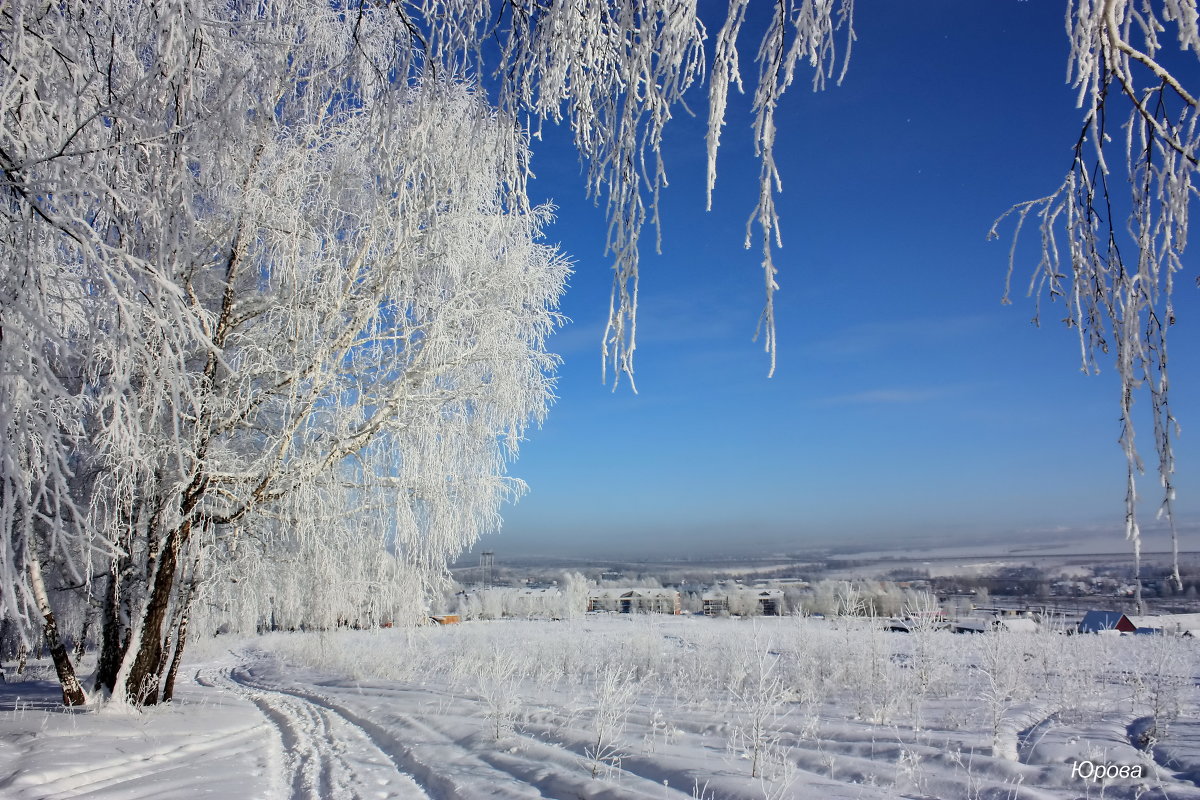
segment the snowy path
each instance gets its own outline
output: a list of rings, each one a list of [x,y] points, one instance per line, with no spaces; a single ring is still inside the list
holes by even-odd
[[[225,670],[215,679],[201,674],[198,679],[223,685],[255,702],[279,730],[285,752],[296,752],[292,766],[294,798],[330,797],[428,797],[437,800],[472,800],[483,797],[517,800],[567,797],[593,800],[674,799],[692,796],[666,787],[659,775],[643,776],[627,769],[619,786],[593,779],[583,767],[583,744],[549,742],[512,731],[504,747],[497,748],[481,730],[483,714],[473,699],[388,683],[342,681],[289,667],[285,674],[274,656],[256,651],[241,655],[241,666]],[[397,773],[409,778],[414,794],[369,794],[362,789],[382,779],[363,767],[362,761],[378,764],[385,758]],[[344,753],[352,753],[354,781],[327,787],[320,782],[344,760]],[[304,720],[314,718],[326,720],[320,728]],[[436,713],[419,713],[432,704],[439,707]]]
[[[335,797],[350,800],[422,800],[430,797],[410,775],[403,771],[389,754],[378,746],[370,733],[338,709],[297,692],[257,684],[249,665],[202,668],[195,676],[200,685],[228,690],[244,697],[257,707],[275,730],[284,754],[285,783],[290,787],[292,800],[316,800]]]
[[[629,758],[618,781],[593,779],[587,769],[586,737],[508,732],[502,744],[492,740],[478,699],[434,688],[385,681],[356,682],[282,664],[275,655],[247,648],[201,665],[178,687],[177,702],[140,711],[110,707],[69,711],[58,704],[58,690],[51,681],[33,679],[0,688],[0,797],[4,800],[191,800],[205,797],[244,800],[443,800],[566,798],[585,800],[681,800],[692,797],[689,787],[666,786],[663,769],[651,760]]]

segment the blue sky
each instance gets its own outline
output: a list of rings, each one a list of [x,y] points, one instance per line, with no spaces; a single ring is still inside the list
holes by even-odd
[[[644,236],[636,394],[601,382],[600,344],[612,272],[603,252],[604,214],[583,197],[583,180],[563,130],[535,143],[533,196],[559,205],[558,222],[549,233],[577,262],[562,309],[573,321],[550,344],[563,358],[556,403],[544,428],[532,432],[511,472],[529,482],[531,493],[506,511],[504,531],[480,545],[503,553],[587,554],[793,551],[843,541],[937,542],[1008,537],[1046,531],[1122,531],[1124,460],[1117,443],[1119,399],[1112,369],[1088,378],[1080,373],[1077,340],[1060,322],[1062,306],[1047,308],[1041,329],[1030,325],[1034,304],[1023,296],[1035,240],[1029,236],[1012,306],[1000,305],[1009,242],[984,240],[993,220],[1015,203],[1052,192],[1068,169],[1081,118],[1065,79],[1068,54],[1063,3],[967,0],[904,2],[858,0],[857,40],[846,81],[815,95],[800,81],[790,92],[779,114],[784,248],[777,253],[779,357],[775,378],[753,336],[762,305],[759,256],[741,245],[758,186],[749,133],[748,98],[733,99],[720,157],[714,210],[704,213],[704,119],[676,118],[665,146],[671,185],[663,197],[664,254],[653,255],[652,236]],[[1177,287],[1178,323],[1173,331],[1173,404],[1184,431],[1178,450],[1179,511],[1194,522],[1200,509],[1200,438],[1200,387],[1196,386],[1200,317],[1194,257]],[[1149,522],[1158,503],[1153,475],[1142,482],[1143,517]],[[1154,466],[1148,419],[1140,438],[1149,469]]]

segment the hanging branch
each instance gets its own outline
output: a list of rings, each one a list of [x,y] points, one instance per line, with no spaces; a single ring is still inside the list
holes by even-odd
[[[1197,198],[1200,102],[1159,59],[1165,45],[1159,36],[1171,30],[1184,58],[1200,57],[1200,40],[1195,3],[1183,0],[1136,4],[1127,0],[1074,0],[1068,5],[1067,29],[1071,42],[1070,78],[1085,116],[1068,174],[1060,187],[1048,196],[1016,205],[995,223],[989,235],[995,238],[1000,222],[1013,215],[1017,222],[1009,262],[1009,282],[1014,268],[1016,239],[1030,214],[1040,222],[1041,256],[1031,275],[1029,295],[1064,299],[1070,309],[1064,321],[1078,332],[1083,372],[1099,372],[1099,355],[1112,354],[1120,381],[1121,446],[1127,462],[1125,528],[1140,576],[1141,534],[1137,513],[1137,477],[1144,470],[1135,440],[1134,403],[1139,394],[1149,397],[1161,494],[1158,516],[1168,524],[1172,537],[1174,583],[1182,589],[1174,511],[1174,440],[1179,430],[1169,403],[1168,332],[1175,319],[1172,296],[1187,240],[1189,206]],[[1130,186],[1128,218],[1124,227],[1119,224],[1110,185],[1114,146],[1107,119],[1123,116],[1125,172]]]

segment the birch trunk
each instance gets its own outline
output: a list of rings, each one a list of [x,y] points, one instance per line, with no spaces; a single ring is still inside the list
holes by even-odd
[[[64,705],[71,706],[85,705],[87,699],[65,647],[59,637],[56,619],[51,609],[41,569],[40,561],[36,553],[29,551],[28,556],[28,569],[30,584],[36,602],[44,620],[44,636],[62,688]]]
[[[180,612],[173,658],[166,676],[161,698],[164,703],[172,700],[176,678],[181,664],[183,654],[187,639],[187,633],[190,607],[191,603],[191,592],[184,601]]]

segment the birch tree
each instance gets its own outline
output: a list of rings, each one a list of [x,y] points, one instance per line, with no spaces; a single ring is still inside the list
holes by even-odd
[[[544,346],[568,269],[555,251],[536,241],[549,212],[529,207],[523,192],[524,139],[519,128],[452,77],[412,78],[402,22],[380,10],[370,22],[325,4],[292,2],[258,8],[247,16],[223,3],[6,6],[3,165],[6,179],[4,321],[3,601],[5,614],[54,633],[41,563],[53,562],[57,583],[85,592],[103,582],[106,610],[98,686],[141,705],[161,700],[184,645],[190,600],[219,555],[230,556],[239,537],[263,559],[286,538],[301,542],[321,537],[338,514],[372,518],[379,547],[426,581],[497,520],[499,502],[521,488],[502,473],[527,424],[540,419],[551,395],[553,359]],[[349,580],[344,561],[330,571],[337,581]]]

